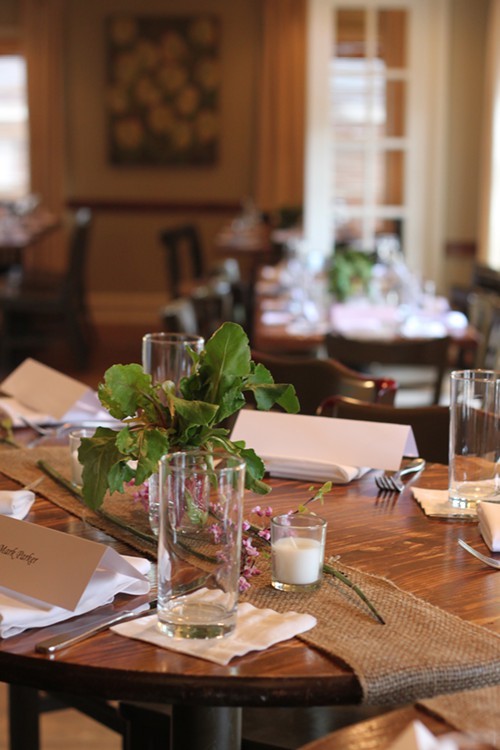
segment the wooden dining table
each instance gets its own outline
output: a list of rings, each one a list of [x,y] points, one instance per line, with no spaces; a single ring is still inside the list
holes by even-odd
[[[234,750],[240,746],[242,707],[354,705],[362,702],[362,688],[352,668],[295,637],[261,652],[251,652],[223,666],[114,634],[108,630],[49,657],[36,652],[35,643],[62,625],[32,630],[0,641],[0,680],[20,686],[123,701],[171,705],[171,747],[176,750],[216,747],[220,750]],[[458,537],[486,552],[476,523],[465,520],[445,520],[426,517],[413,497],[409,486],[400,494],[379,495],[372,472],[348,485],[336,485],[318,510],[328,521],[327,556],[336,556],[343,564],[389,579],[402,589],[468,621],[500,635],[500,588],[494,572],[466,553],[458,544]],[[39,487],[40,494],[25,520],[111,546],[122,553],[134,554],[133,548],[76,514],[66,512],[43,495],[50,496],[50,478]],[[310,494],[311,482],[268,479],[273,492],[264,499],[276,513],[296,509]],[[430,464],[418,480],[423,486],[446,487],[447,468]],[[246,513],[263,498],[247,492]],[[0,489],[18,487],[12,479],[0,474]],[[116,609],[130,605],[130,597],[123,595],[116,597]],[[151,575],[152,596],[156,586],[154,562]],[[330,616],[334,628],[335,611]]]

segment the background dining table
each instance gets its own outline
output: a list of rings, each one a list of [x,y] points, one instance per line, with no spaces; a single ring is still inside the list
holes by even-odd
[[[314,301],[303,302],[290,298],[288,289],[280,287],[275,267],[261,267],[254,287],[252,343],[254,349],[264,352],[303,355],[324,353],[325,337],[328,330],[345,336],[377,341],[376,323],[380,324],[380,341],[398,340],[406,335],[405,330],[414,338],[433,337],[439,326],[439,335],[450,337],[450,365],[472,363],[480,340],[480,333],[460,312],[447,310],[445,298],[438,298],[435,303],[442,303],[433,315],[431,311],[420,310],[408,311],[408,320],[400,324],[396,321],[404,308],[381,304],[370,303],[368,298],[335,303],[327,298],[323,299],[323,310],[319,309]],[[393,325],[394,331],[389,336],[388,325]]]
[[[297,638],[276,645],[263,652],[251,652],[222,666],[114,634],[108,630],[51,657],[35,652],[35,645],[50,629],[33,629],[0,642],[0,679],[12,684],[117,700],[171,705],[171,747],[175,750],[216,747],[220,750],[233,750],[240,746],[241,707],[350,705],[362,702],[363,691],[356,673],[346,664]],[[485,551],[476,523],[465,520],[446,520],[426,517],[407,487],[401,494],[379,495],[371,472],[349,485],[336,485],[316,511],[328,520],[327,556],[334,556],[342,564],[391,581],[399,588],[469,622],[482,626],[485,632],[500,634],[500,592],[494,573],[458,547],[458,537]],[[51,500],[52,481],[45,479],[27,521],[111,545],[120,552],[131,554],[139,548],[121,541],[120,527],[112,530],[76,501],[69,512]],[[310,496],[311,482],[269,479],[273,492],[264,499],[276,513],[294,509]],[[421,485],[444,488],[447,480],[447,467],[430,464],[418,480]],[[17,486],[12,477],[11,447],[0,448],[1,489]],[[245,506],[247,514],[261,497],[248,493]],[[116,609],[129,605],[129,598],[121,595],[116,600]],[[380,648],[384,649],[384,625],[380,626]],[[336,613],[331,611],[331,625],[335,628]],[[155,589],[155,568],[150,576]]]

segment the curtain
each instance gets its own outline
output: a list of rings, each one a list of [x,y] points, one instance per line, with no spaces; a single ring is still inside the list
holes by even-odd
[[[259,117],[257,147],[256,203],[261,210],[272,211],[282,207],[303,206],[305,114],[305,60],[306,38],[306,0],[263,0],[263,39],[262,62],[258,102]]]
[[[489,12],[488,37],[486,48],[487,61],[486,70],[485,125],[483,143],[481,193],[479,245],[478,261],[500,270],[500,43],[500,0],[491,0]]]
[[[62,219],[64,207],[65,149],[64,126],[64,30],[65,0],[22,0],[21,15],[23,50],[27,65],[31,182],[31,191],[39,196],[44,207]],[[34,249],[27,263],[59,271],[65,266],[66,241],[63,232],[57,232]]]

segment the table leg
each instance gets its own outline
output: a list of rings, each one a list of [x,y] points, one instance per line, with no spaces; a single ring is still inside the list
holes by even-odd
[[[208,706],[187,706],[173,705],[172,710],[171,723],[171,750],[233,750],[240,750],[241,742],[241,708],[216,707]]]
[[[39,730],[40,696],[38,689],[12,684],[9,687],[9,750],[39,750],[40,737]]]

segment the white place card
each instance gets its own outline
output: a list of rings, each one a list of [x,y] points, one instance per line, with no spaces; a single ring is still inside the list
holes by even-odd
[[[19,594],[35,598],[43,602],[70,610],[75,610],[96,570],[107,570],[125,575],[131,578],[146,582],[146,578],[133,566],[114,550],[105,545],[34,524],[0,515],[0,579],[2,586]]]
[[[341,465],[386,470],[396,470],[400,468],[402,456],[418,456],[416,443],[411,427],[406,425],[371,422],[276,412],[264,412],[255,410],[243,409],[239,414],[231,435],[233,441],[244,440],[264,461],[269,460],[282,464],[286,462],[291,467],[303,464],[323,466]]]
[[[0,399],[0,404],[11,416],[15,420],[17,415],[23,416],[35,422],[39,421],[88,419],[95,417],[111,419],[102,408],[95,392],[85,384],[31,358],[26,358],[0,385],[0,390],[10,398]]]

